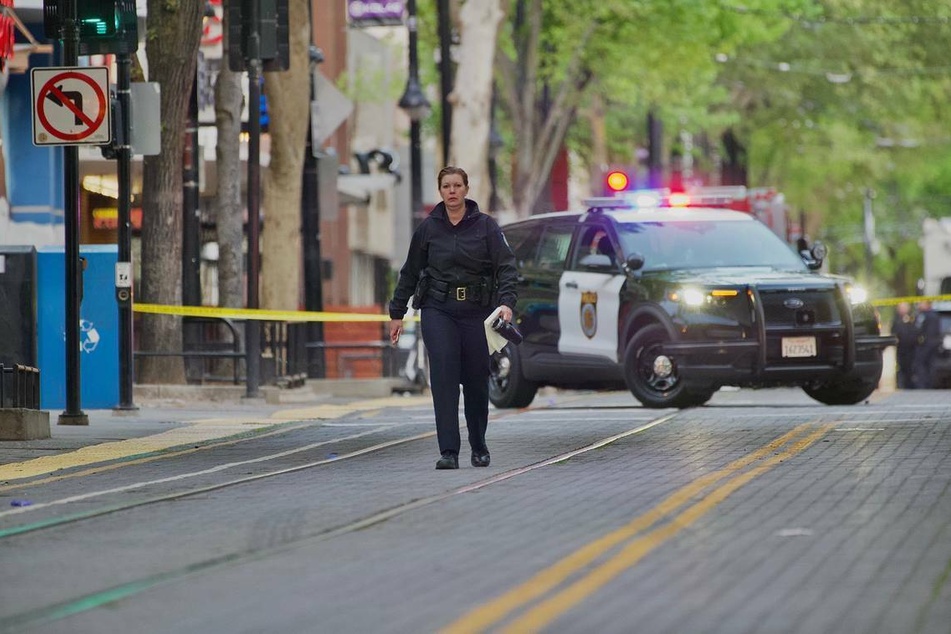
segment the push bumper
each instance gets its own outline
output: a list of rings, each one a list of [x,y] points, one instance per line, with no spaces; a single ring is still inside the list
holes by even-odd
[[[846,373],[856,376],[875,376],[881,372],[882,364],[880,351],[888,346],[898,344],[894,336],[860,335],[854,337],[854,345],[839,345],[823,351],[819,358],[774,359],[767,356],[765,346],[756,341],[698,342],[689,341],[669,342],[662,346],[663,352],[675,360],[680,377],[687,382],[704,382],[724,384],[793,383],[836,378]]]

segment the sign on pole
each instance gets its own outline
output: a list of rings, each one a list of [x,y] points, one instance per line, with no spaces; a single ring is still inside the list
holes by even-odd
[[[61,68],[32,68],[31,79],[33,102],[33,141],[36,146],[55,145],[103,145],[111,142],[109,72],[107,67],[65,67]]]

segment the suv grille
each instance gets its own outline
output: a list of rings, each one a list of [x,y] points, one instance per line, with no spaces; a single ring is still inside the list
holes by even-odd
[[[766,338],[766,358],[769,365],[786,366],[808,366],[817,363],[837,365],[844,361],[844,326],[836,299],[836,290],[832,288],[801,291],[777,290],[761,290],[760,295],[765,316]],[[782,341],[784,337],[811,336],[815,337],[816,357],[782,357]]]
[[[791,292],[787,290],[775,291],[760,291],[767,328],[786,327],[795,329],[804,327],[841,325],[842,321],[835,297],[835,288]]]

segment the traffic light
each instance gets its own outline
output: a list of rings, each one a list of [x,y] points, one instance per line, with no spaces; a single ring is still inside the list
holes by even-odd
[[[110,54],[121,54],[134,53],[138,48],[136,0],[73,0],[76,4],[77,17],[79,28],[79,55]],[[65,39],[66,4],[65,0],[44,0],[44,28],[47,39]]]
[[[257,58],[263,61],[263,71],[270,72],[288,70],[290,62],[289,35],[289,13],[288,0],[232,0],[226,4],[228,30],[228,58],[229,68],[235,72],[241,72],[247,69],[246,61],[256,52],[251,50],[251,36],[255,31],[258,35],[258,43]],[[256,24],[251,20],[255,12],[257,16]]]

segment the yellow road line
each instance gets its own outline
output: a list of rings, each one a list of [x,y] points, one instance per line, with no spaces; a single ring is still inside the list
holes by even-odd
[[[186,455],[213,448],[228,446],[249,440],[262,438],[285,433],[300,426],[280,424],[278,429],[272,431],[201,446],[177,451],[163,452],[157,455],[151,455],[136,459],[92,467],[84,470],[61,475],[56,475],[21,483],[4,485],[0,486],[0,493],[21,488],[42,485],[72,478],[87,476],[114,470],[123,467],[147,463],[157,460]]]
[[[354,412],[398,405],[414,405],[423,401],[430,402],[429,397],[386,397],[355,402],[347,405],[321,404],[313,407],[282,410],[272,413],[267,419],[253,418],[220,418],[189,421],[187,425],[156,434],[142,437],[87,446],[74,451],[17,462],[0,465],[0,481],[9,481],[35,477],[61,470],[124,459],[141,454],[151,454],[184,445],[194,445],[243,433],[249,426],[260,427],[272,426],[275,422],[320,419],[337,419]],[[126,461],[122,465],[135,464]]]
[[[812,429],[813,425],[808,423],[796,427],[759,449],[730,463],[722,469],[704,475],[673,493],[647,512],[636,518],[626,525],[588,544],[499,597],[469,612],[442,630],[445,634],[459,634],[473,632],[480,632],[501,620],[514,610],[542,596],[619,544],[637,535],[675,511],[704,490],[774,452],[794,438]]]
[[[568,587],[542,602],[511,623],[504,631],[510,634],[529,631],[538,631],[594,593],[622,573],[636,565],[649,553],[697,521],[720,504],[731,494],[758,476],[807,449],[826,434],[832,426],[826,425],[793,444],[789,449],[766,460],[747,471],[729,480],[675,517],[668,523],[657,528],[628,544],[616,555]]]

